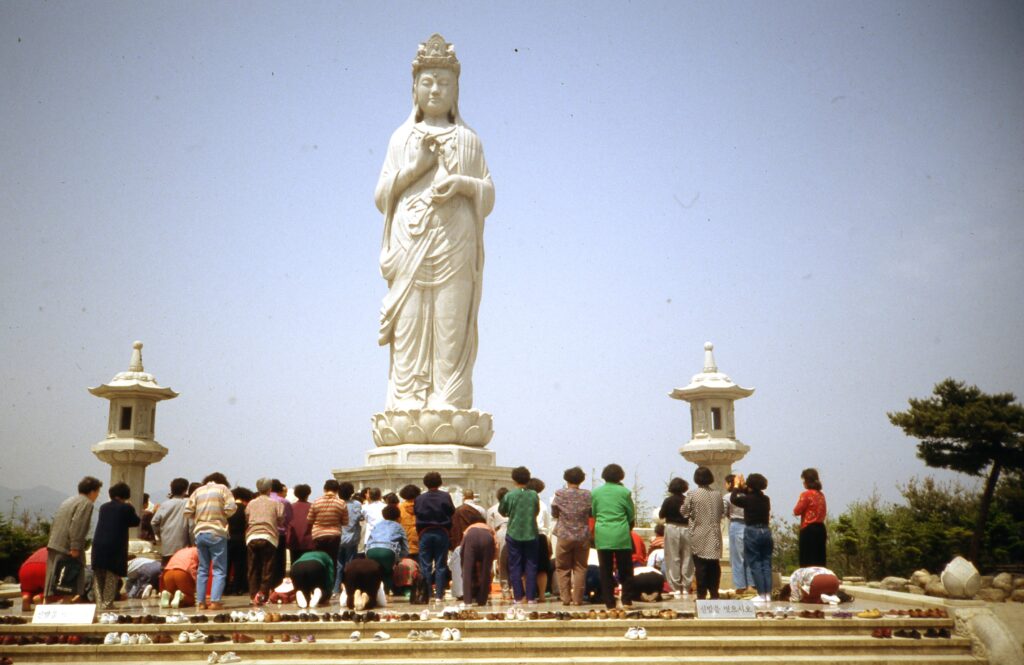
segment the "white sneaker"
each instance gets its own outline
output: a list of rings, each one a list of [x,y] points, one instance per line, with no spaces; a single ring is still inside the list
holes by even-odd
[[[127,633],[122,633],[119,638],[119,642],[122,646],[126,646],[130,644],[130,635]]]
[[[637,627],[630,627],[625,634],[625,638],[629,640],[639,640],[639,633]]]
[[[390,639],[390,635],[383,631],[379,631],[374,634],[374,641],[384,641]]]
[[[351,633],[349,637],[350,641],[355,642],[360,641],[361,637],[361,635],[360,631],[356,630]]]
[[[128,636],[128,644],[131,645],[138,645],[139,643],[139,635],[137,634],[132,634]]]
[[[313,590],[311,595],[309,603],[309,607],[314,608],[318,606],[322,597],[322,590],[318,587]]]
[[[180,590],[176,590],[170,602],[171,607],[176,609],[179,608],[181,603],[183,599],[183,594]]]
[[[506,617],[505,615],[506,620],[516,620],[516,607],[509,607],[506,612]]]
[[[300,609],[304,609],[308,608],[308,603],[307,599],[305,595],[302,591],[296,591],[296,601]],[[358,595],[356,598],[358,599]]]
[[[642,626],[637,628],[637,639],[642,640],[647,640],[647,633],[646,629]]]
[[[227,663],[236,663],[241,661],[241,659],[234,651],[230,651],[220,656],[217,662],[222,664]]]
[[[160,607],[164,609],[170,608],[171,599],[172,597],[170,591],[165,590],[160,593]]]
[[[119,633],[115,632],[111,632],[105,636],[103,644],[106,645],[112,645],[120,643],[120,637]]]
[[[453,638],[451,628],[445,627],[441,634],[441,641],[452,641]]]
[[[450,632],[452,641],[461,641],[461,631],[457,628],[452,628]]]
[[[429,609],[424,609],[420,612],[419,616],[420,620],[425,621],[430,619],[430,613]]]
[[[831,605],[839,605],[840,599],[838,596],[826,594],[821,594],[821,600]]]
[[[219,662],[219,656],[216,651],[209,653],[207,661],[210,665],[213,665]]]
[[[420,641],[421,637],[420,631],[416,630],[411,630],[406,638],[410,641]]]
[[[205,639],[206,635],[199,630],[194,630],[196,631],[187,634],[189,643],[202,643]]]
[[[432,630],[425,631],[420,631],[420,640],[425,641],[434,641],[438,640],[438,635]]]
[[[143,590],[140,597],[145,600],[151,597],[154,593],[154,589],[151,584],[147,584]]]
[[[153,644],[153,640],[146,634],[138,634],[138,644],[142,645]]]
[[[521,607],[517,607],[515,613],[515,617],[517,621],[522,621],[527,619],[527,612]]]

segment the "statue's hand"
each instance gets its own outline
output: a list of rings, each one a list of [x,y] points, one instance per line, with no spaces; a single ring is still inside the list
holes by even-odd
[[[471,185],[466,177],[459,175],[449,175],[433,186],[432,195],[432,202],[435,204],[442,204],[457,195],[471,196]]]
[[[439,152],[437,145],[436,137],[426,133],[421,139],[412,164],[410,168],[417,178],[437,163]]]

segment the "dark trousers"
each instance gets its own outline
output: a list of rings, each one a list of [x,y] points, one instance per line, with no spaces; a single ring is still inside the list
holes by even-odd
[[[228,571],[227,594],[248,594],[248,553],[246,544],[244,540],[236,540],[228,542]]]
[[[345,565],[350,561],[356,558],[358,549],[358,539],[355,539],[350,542],[339,545],[336,566],[334,590],[335,594],[339,593],[341,588],[344,572]]]
[[[607,609],[612,609],[616,605],[614,593],[615,583],[613,577],[613,568],[617,570],[619,581],[622,587],[621,594],[624,606],[631,604],[631,586],[633,574],[632,549],[623,550],[598,550],[598,557],[600,574],[602,599]]]
[[[301,591],[307,599],[311,598],[314,589],[320,588],[322,596],[330,594],[330,589],[325,588],[326,575],[322,565],[319,561],[313,560],[307,560],[297,563],[293,563],[291,570],[291,577],[294,587],[297,592]]]
[[[708,559],[694,556],[696,588],[696,599],[701,600],[706,599],[707,594],[712,599],[718,599],[721,574],[721,567],[718,559]]]
[[[465,532],[462,543],[462,574],[464,598],[470,602],[482,606],[486,604],[490,593],[492,570],[495,553],[495,540],[489,531],[482,529],[471,529]]]
[[[383,572],[381,566],[375,561],[366,558],[350,560],[345,566],[343,583],[346,595],[346,605],[349,610],[354,609],[354,600],[355,590],[363,591],[368,595],[369,601],[365,609],[371,609],[376,606],[377,593],[382,583]]]
[[[821,566],[826,568],[826,551],[827,533],[824,523],[811,523],[800,530],[798,542],[799,548],[799,567]]]
[[[429,585],[433,585],[435,598],[443,599],[445,594],[449,576],[447,562],[449,547],[449,536],[446,531],[439,529],[427,529],[420,534],[418,559],[421,573]]]
[[[284,533],[279,533],[279,538],[271,571],[270,587],[277,587],[285,577],[286,566],[287,550]]]
[[[314,550],[327,553],[334,561],[338,561],[341,535],[318,538],[313,541]]]
[[[271,542],[263,539],[258,539],[250,542],[247,547],[248,555],[247,567],[248,571],[249,595],[253,598],[258,592],[263,594],[265,598],[269,596],[270,589],[273,585],[272,578],[277,549]]]
[[[508,566],[509,582],[512,589],[514,601],[519,602],[525,597],[529,601],[536,601],[538,558],[539,545],[537,539],[526,541],[519,541],[507,536],[505,549],[508,553]],[[525,593],[523,578],[525,573]]]
[[[366,550],[365,554],[366,558],[376,561],[382,567],[382,580],[386,593],[390,593],[393,587],[392,580],[393,571],[395,564],[395,552],[389,548],[379,547],[374,547]]]

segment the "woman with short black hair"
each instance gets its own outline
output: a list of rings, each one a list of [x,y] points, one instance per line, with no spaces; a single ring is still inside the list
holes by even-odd
[[[108,610],[113,608],[114,601],[118,599],[122,578],[127,575],[128,545],[129,529],[140,525],[140,518],[132,505],[128,502],[131,496],[130,486],[122,482],[111,486],[108,493],[111,500],[100,507],[98,520],[93,540],[92,565],[94,576],[94,588],[97,604],[101,609]]]
[[[631,606],[632,595],[631,591],[633,572],[631,531],[635,518],[635,509],[630,490],[621,484],[625,476],[624,470],[617,464],[609,464],[602,472],[601,476],[605,483],[592,492],[591,507],[595,522],[594,534],[595,546],[598,552],[602,599],[607,609],[615,608],[613,568],[617,569],[624,607]]]
[[[741,474],[736,477],[733,489],[730,494],[730,502],[743,508],[745,522],[743,539],[744,559],[750,571],[752,582],[757,592],[755,601],[770,602],[772,586],[771,563],[773,548],[773,541],[770,525],[771,504],[770,499],[764,492],[768,485],[767,480],[762,474],[753,473],[745,481]]]
[[[711,487],[714,482],[714,476],[709,468],[701,466],[694,472],[694,482],[699,486],[686,494],[680,514],[689,520],[691,542],[693,551],[698,600],[705,599],[708,595],[712,599],[718,599],[721,571],[719,562],[722,555],[722,545],[721,522],[724,514],[723,493]]]
[[[694,565],[689,530],[689,520],[681,514],[681,510],[689,485],[684,479],[676,477],[671,479],[667,488],[669,496],[665,498],[659,512],[659,518],[665,520],[664,551],[664,570],[666,579],[672,592],[684,597],[688,595],[694,574]]]

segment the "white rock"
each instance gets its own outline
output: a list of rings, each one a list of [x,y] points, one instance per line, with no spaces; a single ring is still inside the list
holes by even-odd
[[[971,598],[975,596],[982,586],[979,572],[971,562],[960,556],[953,559],[945,568],[941,575],[941,581],[949,596],[955,598]]]
[[[929,582],[925,589],[925,593],[930,596],[942,598],[946,598],[949,595],[941,581],[941,580],[936,579]]]
[[[976,598],[987,602],[999,603],[1004,602],[1007,596],[1006,592],[1001,589],[992,587],[987,589],[982,589],[977,593]]]
[[[1013,588],[1013,576],[1009,573],[1005,572],[997,575],[993,578],[992,585],[993,588],[1001,590],[1008,594],[1012,592]]]
[[[905,592],[909,581],[905,578],[890,576],[883,579],[880,584],[882,589],[892,591]]]
[[[931,573],[921,568],[913,573],[910,578],[910,583],[922,588],[924,588],[931,580]]]

